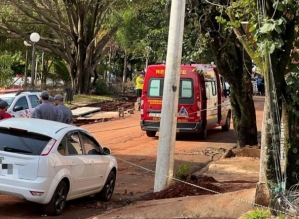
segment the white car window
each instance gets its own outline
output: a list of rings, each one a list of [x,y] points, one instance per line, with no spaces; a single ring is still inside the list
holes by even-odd
[[[83,153],[80,141],[79,134],[78,132],[75,132],[71,134],[68,134],[67,141],[67,150],[69,155],[72,155],[83,154]]]
[[[47,136],[45,136],[35,133],[28,133],[18,129],[11,129],[1,128],[0,131],[0,151],[6,151],[12,153],[18,153],[23,154],[34,155],[39,156],[51,138]]]
[[[17,101],[14,107],[19,106],[23,107],[23,109],[28,109],[29,107],[28,106],[28,102],[25,96],[23,97],[22,97],[19,99]]]
[[[100,154],[100,149],[98,145],[95,141],[94,139],[93,139],[89,136],[84,133],[80,132],[82,133],[80,133],[82,138],[83,144],[85,150],[85,154]]]
[[[29,95],[28,98],[29,96],[29,100],[33,109],[34,108],[38,105],[39,105],[39,98],[35,95]]]
[[[67,155],[68,155],[68,151],[66,145],[67,147],[67,138],[65,135],[58,146],[57,150],[60,154],[64,156]]]

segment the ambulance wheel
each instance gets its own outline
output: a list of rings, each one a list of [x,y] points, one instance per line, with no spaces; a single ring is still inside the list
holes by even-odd
[[[156,133],[155,131],[146,131],[146,135],[149,137],[155,137]]]
[[[229,131],[230,129],[230,121],[231,115],[229,112],[226,119],[226,123],[222,126],[222,131]]]
[[[202,131],[199,135],[200,139],[204,140],[205,139],[207,138],[207,130],[206,129],[202,130]]]

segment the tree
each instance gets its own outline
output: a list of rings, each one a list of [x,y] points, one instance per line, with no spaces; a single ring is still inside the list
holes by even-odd
[[[239,129],[238,142],[244,142],[240,137],[244,139],[255,131],[255,123],[254,106],[252,100],[252,89],[249,75],[251,68],[251,59],[258,67],[265,78],[266,84],[266,97],[262,135],[262,151],[265,155],[261,160],[261,166],[265,165],[261,172],[264,174],[266,188],[260,188],[258,184],[258,190],[270,194],[272,207],[278,194],[287,200],[286,189],[298,182],[297,175],[299,168],[298,150],[299,140],[297,132],[299,122],[298,118],[299,100],[298,94],[299,86],[297,74],[289,74],[290,70],[294,69],[294,65],[299,63],[298,44],[298,4],[294,1],[264,1],[264,5],[258,1],[234,1],[229,4],[225,1],[219,1],[212,3],[202,3],[195,1],[189,1],[187,25],[195,21],[199,21],[198,28],[201,38],[202,45],[196,44],[189,44],[199,47],[199,52],[210,49],[221,74],[225,77],[232,86],[232,93],[231,98],[232,102],[235,128]],[[243,131],[248,124],[246,120],[251,122],[249,132]],[[285,139],[280,140],[283,128]],[[257,200],[260,205],[269,203]],[[251,107],[247,108],[249,100]],[[208,47],[204,44],[208,40]]]
[[[11,85],[13,77],[15,76],[14,73],[13,69],[10,67],[19,60],[17,55],[13,56],[13,55],[7,52],[5,52],[0,55],[0,86],[3,87],[7,87],[10,85]]]
[[[113,38],[113,42],[119,46],[120,50],[122,50],[122,57],[124,61],[123,81],[126,81],[126,67],[129,61],[131,65],[137,62],[139,67],[135,66],[138,69],[145,69],[146,60],[153,62],[165,60],[167,40],[169,15],[169,3],[161,2],[161,0],[152,0],[151,4],[145,5],[137,10],[124,12],[124,22]]]
[[[17,11],[19,16],[10,15],[9,19],[2,17],[2,23],[0,27],[5,35],[12,38],[25,39],[29,41],[30,30],[37,29],[32,26],[37,24],[39,28],[47,27],[47,31],[43,33],[41,40],[36,45],[55,54],[65,60],[69,71],[72,84],[75,89],[80,93],[89,93],[90,78],[103,54],[104,47],[114,34],[122,23],[122,17],[121,12],[125,9],[139,3],[138,1],[125,1],[117,0],[113,1],[93,0],[82,0],[78,1],[64,0],[55,0],[51,1],[39,0],[22,1],[16,0],[11,0],[6,8]],[[20,24],[27,24],[32,29],[21,29]]]
[[[252,66],[251,60],[241,43],[238,42],[233,30],[221,24],[217,18],[222,15],[223,19],[228,19],[228,17],[214,5],[207,3],[203,3],[196,1],[190,1],[188,7],[186,24],[192,37],[189,46],[186,44],[187,48],[189,47],[191,52],[188,56],[194,60],[205,61],[210,57],[210,62],[214,61],[218,68],[222,76],[224,76],[230,85],[231,93],[230,97],[232,106],[232,110],[234,129],[237,139],[237,147],[243,147],[246,145],[257,145],[257,134],[255,108],[252,96],[251,72]],[[197,40],[193,39],[196,32],[197,34]],[[197,48],[197,51],[191,48]]]
[[[261,158],[261,166],[266,165],[261,170],[261,175],[265,174],[266,181],[262,186],[267,188],[257,190],[270,193],[270,202],[272,207],[275,205],[276,197],[281,196],[280,206],[285,210],[289,210],[288,206],[284,206],[284,203],[291,202],[296,198],[288,196],[286,190],[297,181],[296,174],[299,169],[299,165],[293,165],[299,163],[297,154],[298,148],[298,141],[297,132],[290,131],[298,128],[298,98],[297,93],[299,88],[292,74],[288,76],[288,83],[295,86],[289,87],[285,80],[286,74],[290,72],[295,61],[298,62],[298,54],[292,51],[298,45],[297,38],[298,40],[297,24],[299,20],[297,2],[293,1],[274,1],[268,0],[263,3],[252,1],[245,1],[236,1],[227,7],[227,2],[223,1],[218,9],[221,12],[219,16],[209,17],[212,21],[217,19],[220,24],[226,26],[226,30],[233,30],[233,33],[251,58],[261,71],[265,78],[266,86],[266,96],[262,134],[262,151],[265,156]],[[281,133],[282,128],[281,124],[284,124],[285,132],[284,144],[281,144]],[[242,21],[247,21],[247,28],[242,27]],[[286,148],[282,147],[286,144]]]

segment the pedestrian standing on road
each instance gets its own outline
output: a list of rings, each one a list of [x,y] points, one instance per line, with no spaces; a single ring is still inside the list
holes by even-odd
[[[63,122],[64,114],[62,110],[55,105],[55,100],[53,96],[49,96],[49,100],[48,98],[49,103],[50,103],[54,106],[56,111],[58,112],[56,113],[60,116],[59,117],[57,121],[59,122]]]
[[[136,90],[137,100],[138,106],[138,110],[140,110],[140,104],[142,93],[143,86],[144,82],[144,73],[142,72],[140,72],[138,77],[136,79]]]
[[[12,117],[11,114],[10,114],[6,112],[9,106],[7,102],[1,99],[0,106],[0,120],[8,118],[11,118]]]
[[[263,88],[262,79],[259,75],[256,80],[257,82],[258,91],[261,96],[262,93],[262,88],[263,90],[262,86]]]
[[[49,101],[49,97],[50,97],[49,93],[47,91],[43,91],[40,96],[41,100],[42,103],[36,107],[31,117],[32,118],[44,119],[46,120],[59,121],[59,114],[57,110],[55,108]]]
[[[63,100],[63,96],[59,94],[56,94],[54,98],[56,107],[58,107],[63,113],[63,118],[62,122],[67,124],[71,124],[73,120],[73,116],[72,112],[68,107],[64,105]]]

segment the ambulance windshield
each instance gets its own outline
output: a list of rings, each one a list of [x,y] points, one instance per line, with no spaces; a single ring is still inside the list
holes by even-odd
[[[192,79],[187,78],[185,79],[181,79],[180,81],[180,85],[179,96],[180,102],[193,102],[193,83]],[[155,98],[162,98],[163,94],[163,90],[164,80],[163,78],[152,78],[149,83],[148,92],[148,97]]]

